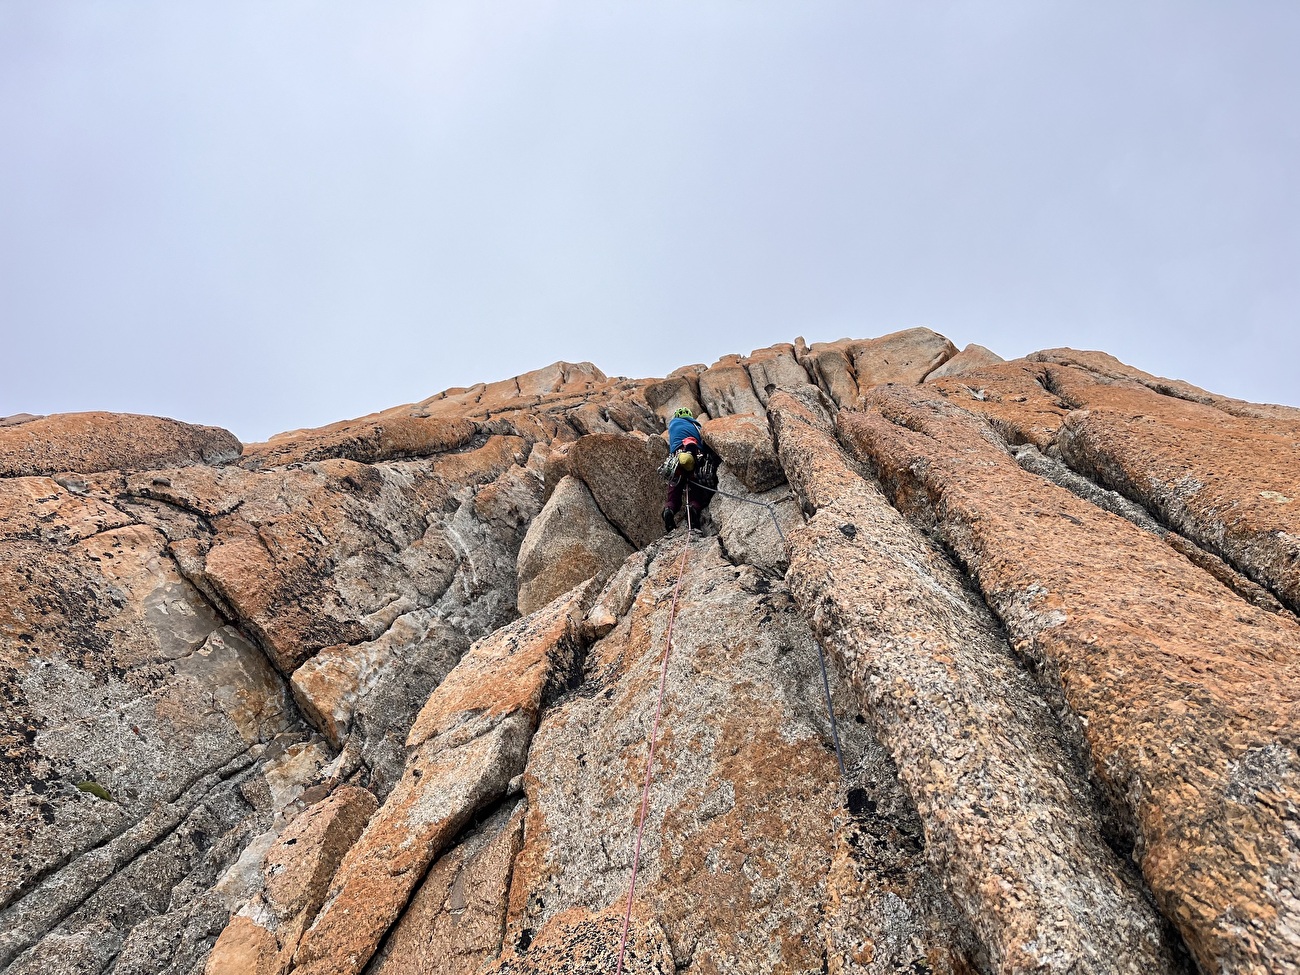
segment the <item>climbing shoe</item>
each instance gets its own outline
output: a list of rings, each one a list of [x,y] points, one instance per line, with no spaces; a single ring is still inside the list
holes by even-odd
[[[672,531],[675,526],[675,514],[670,508],[664,508],[662,512],[662,518],[666,533]]]

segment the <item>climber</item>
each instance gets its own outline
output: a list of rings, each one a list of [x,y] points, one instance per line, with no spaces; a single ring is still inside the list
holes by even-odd
[[[688,408],[676,410],[668,426],[669,455],[660,471],[668,478],[666,502],[662,514],[666,533],[672,530],[685,493],[690,511],[690,522],[695,528],[700,526],[704,510],[714,496],[709,489],[717,486],[717,470],[722,458],[705,443],[700,425]]]

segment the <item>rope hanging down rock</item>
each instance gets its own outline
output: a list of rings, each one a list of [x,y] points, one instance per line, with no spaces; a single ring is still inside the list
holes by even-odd
[[[684,492],[687,531],[678,565],[678,574],[673,590],[664,651],[661,662],[657,705],[650,738],[643,791],[633,855],[632,870],[620,943],[616,975],[623,974],[643,838],[653,777],[653,765],[665,695],[669,659],[680,591],[685,571],[693,527],[689,499],[690,485],[686,484]],[[846,778],[841,746],[829,686],[826,660],[820,642],[816,640],[821,676],[841,781]],[[789,554],[789,544],[780,526],[774,504],[736,495],[703,485],[695,486],[730,499],[767,508],[780,538]]]
[[[692,529],[689,499],[689,485],[685,490],[685,505],[688,530],[683,543],[676,582],[673,591],[659,682],[658,699],[650,740],[643,791],[633,857],[632,871],[620,944],[616,975],[622,975],[631,920],[638,868],[653,776],[653,764],[665,694],[669,659],[679,595],[688,556]]]

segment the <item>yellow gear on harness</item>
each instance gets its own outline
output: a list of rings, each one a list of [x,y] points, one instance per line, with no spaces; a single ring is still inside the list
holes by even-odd
[[[695,456],[689,451],[682,450],[677,453],[677,464],[679,468],[688,472],[692,472],[695,465]]]

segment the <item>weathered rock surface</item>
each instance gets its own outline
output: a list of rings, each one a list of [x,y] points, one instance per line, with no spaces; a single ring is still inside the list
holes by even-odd
[[[1073,971],[1300,972],[1300,636],[1299,409],[1243,402],[1143,372],[1098,352],[1053,349],[1011,362],[920,328],[877,338],[775,345],[653,379],[610,378],[590,363],[563,363],[242,448],[228,433],[154,418],[93,414],[0,418],[0,968],[8,975],[366,975],[610,972],[616,967],[666,628],[685,551],[625,972],[981,973]],[[664,422],[681,406],[698,414],[725,464],[703,534],[662,533]],[[830,696],[844,763],[840,778],[825,699]]]
[[[474,646],[432,695],[411,729],[408,745],[413,749],[402,779],[342,863],[323,908],[294,955],[296,970],[314,975],[360,972],[379,946],[380,939],[401,913],[427,867],[477,811],[504,795],[510,780],[523,770],[526,754],[545,696],[568,681],[582,645],[580,627],[585,589],[560,598],[538,613],[503,628]]]
[[[868,849],[847,854],[849,823],[833,828],[832,817],[840,803],[813,638],[786,592],[768,577],[727,563],[715,545],[699,541],[688,553],[669,666],[664,719],[637,890],[637,916],[660,924],[676,965],[703,972],[819,972],[827,953],[848,959],[863,953],[863,930],[836,912],[835,903],[858,919],[872,914],[837,887],[837,903],[827,890],[833,857],[848,857],[867,875],[865,884],[845,883],[853,891],[884,886],[886,872]],[[535,958],[533,945],[562,943],[584,965],[613,962],[606,919],[617,915],[626,897],[644,766],[673,588],[682,562],[680,534],[659,544],[616,627],[588,651],[585,681],[571,698],[548,712],[533,743],[524,780],[529,802],[524,844],[512,881],[507,941],[516,945],[508,971],[560,971],[552,957]],[[876,931],[923,931],[924,899],[917,898],[896,911],[893,925],[878,915]],[[861,725],[845,729],[851,759],[866,747]],[[950,943],[936,933],[929,946],[942,955]]]
[[[564,476],[539,515],[532,523],[519,551],[518,564],[518,609],[521,615],[529,614],[580,583],[597,576],[607,576],[633,552],[632,546],[606,520],[585,484],[574,476]]]
[[[243,446],[231,433],[216,427],[198,426],[160,417],[91,412],[25,418],[22,423],[0,424],[0,477],[35,476],[67,472],[92,473],[110,470],[135,470],[196,464],[218,465],[238,459]]]
[[[585,484],[606,519],[634,546],[643,547],[663,534],[663,526],[659,516],[664,500],[664,484],[656,472],[667,455],[667,445],[663,438],[621,434],[601,434],[581,437],[566,454],[567,470]]]
[[[748,492],[760,493],[785,483],[785,473],[776,454],[766,416],[746,414],[709,420],[701,426],[705,441],[722,456],[727,471],[739,481]]]
[[[526,444],[517,438],[494,437],[478,450],[415,462],[374,465],[334,459],[297,467],[253,473],[236,468],[190,468],[130,478],[127,493],[196,513],[210,529],[171,543],[185,570],[247,626],[283,673],[289,674],[319,649],[341,643],[361,643],[379,636],[399,614],[436,603],[453,581],[459,559],[455,538],[445,524],[457,506],[457,491],[492,481],[526,457]]]
[[[761,494],[748,494],[743,484],[735,480],[724,468],[719,482],[720,495],[714,498],[708,510],[718,532],[718,538],[727,557],[734,562],[746,564],[782,575],[788,565],[788,540],[802,524],[802,519],[795,499],[787,485]]]
[[[252,445],[246,449],[241,461],[242,466],[257,470],[267,467],[342,458],[364,463],[429,456],[467,447],[479,432],[478,424],[462,417],[445,418],[396,415],[343,422],[296,435],[284,434],[266,443]]]
[[[1275,410],[1253,411],[1186,386],[1175,395],[1162,392],[1178,386],[1088,355],[1054,356],[1070,364],[1082,359],[1092,368],[1060,364],[1015,363],[966,375],[964,388],[938,384],[945,394],[993,420],[996,428],[1009,439],[1027,441],[1062,458],[1079,473],[1132,499],[1170,528],[1219,556],[1295,610],[1300,604],[1300,494],[1292,486],[1300,482],[1300,411]],[[982,396],[970,396],[975,380]]]
[[[265,886],[263,892],[248,902],[224,929],[206,963],[206,975],[240,975],[251,972],[279,975],[289,969],[294,947],[324,901],[329,884],[345,853],[352,847],[377,807],[374,795],[365,789],[345,785],[298,816],[271,846],[265,857]]]
[[[698,377],[682,375],[673,377],[648,385],[645,389],[645,396],[648,404],[665,426],[679,408],[689,409],[695,417],[700,418],[704,412],[699,400]]]
[[[1157,393],[1216,407],[1230,414],[1238,416],[1279,419],[1292,422],[1300,422],[1300,407],[1252,403],[1211,393],[1184,381],[1158,377],[1126,364],[1103,352],[1066,349],[1052,349],[1029,354],[1025,359],[1031,362],[1042,362],[1075,367],[1092,373],[1101,379],[1126,380],[1146,386]]]
[[[1020,469],[991,431],[969,413],[914,391],[876,391],[870,413],[840,416],[842,436],[881,472],[881,478],[899,505],[931,520],[971,572],[1017,646],[1062,708],[1062,728],[1086,749],[1093,773],[1117,817],[1126,822],[1137,861],[1157,901],[1205,970],[1278,971],[1295,967],[1300,939],[1300,903],[1294,893],[1300,857],[1285,811],[1300,802],[1300,762],[1296,758],[1300,689],[1293,647],[1300,646],[1300,629],[1293,621],[1255,609],[1146,532]]]
[[[754,389],[750,375],[739,356],[729,356],[710,367],[698,377],[700,398],[706,412],[713,418],[739,414],[761,414],[763,407]]]
[[[816,511],[806,530],[795,534],[790,577],[792,591],[822,639],[842,660],[864,709],[893,758],[925,824],[931,859],[987,952],[991,971],[1147,972],[1175,970],[1157,918],[1123,863],[1108,849],[1085,782],[1056,735],[1054,718],[1014,659],[991,614],[968,593],[958,572],[870,485],[845,464],[825,417],[819,418],[791,398],[777,396],[771,405],[784,461],[807,508]]]
[[[941,378],[961,375],[1004,362],[1000,356],[985,347],[975,344],[968,344],[966,347],[927,374],[924,381],[931,382]]]
[[[497,811],[461,843],[441,857],[430,870],[401,919],[389,935],[368,971],[373,975],[471,975],[502,953],[506,901],[513,864],[523,839],[523,805],[517,803]]]
[[[162,890],[138,890],[123,875],[157,844],[168,842],[200,803],[249,762],[247,755],[294,729],[296,723],[282,685],[264,657],[236,628],[228,624],[178,572],[160,534],[99,499],[75,495],[48,478],[0,479],[0,644],[5,712],[0,815],[6,827],[0,849],[0,962],[8,962],[115,878],[139,896],[164,897],[181,876],[142,879],[146,883],[166,883]],[[125,931],[114,927],[99,938],[113,953]]]

